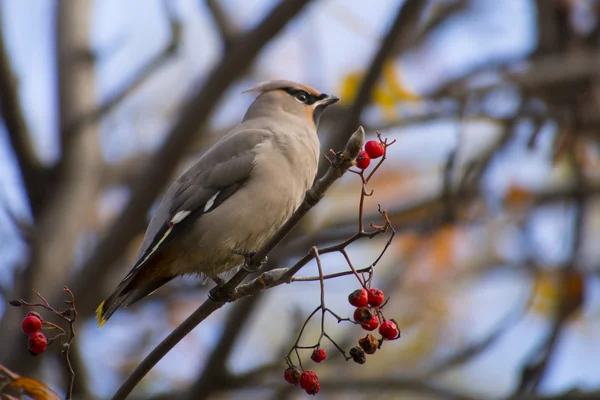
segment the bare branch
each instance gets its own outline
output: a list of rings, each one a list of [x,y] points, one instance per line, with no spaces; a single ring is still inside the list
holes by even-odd
[[[220,35],[222,43],[226,52],[230,49],[235,37],[237,34],[236,30],[232,23],[231,19],[228,17],[219,0],[206,0],[206,5],[211,14],[212,14],[213,20]]]
[[[23,179],[25,187],[34,215],[37,213],[41,195],[40,190],[40,180],[43,173],[44,169],[35,152],[27,124],[20,101],[18,93],[18,84],[12,68],[1,29],[0,30],[0,116],[3,120],[6,127],[11,145],[16,157]]]
[[[340,120],[337,129],[331,133],[330,139],[324,148],[341,148],[347,139],[347,135],[353,131],[354,127],[359,125],[363,109],[370,103],[372,91],[379,78],[384,65],[390,54],[393,50],[398,48],[398,44],[404,35],[411,33],[426,2],[418,0],[406,0],[399,6],[398,11],[392,24],[382,42],[380,47],[372,61],[356,95],[354,102]],[[319,175],[325,172],[325,167],[321,166],[319,170]]]
[[[65,128],[66,134],[72,134],[76,132],[88,123],[96,122],[119,106],[125,99],[139,88],[175,55],[181,43],[182,37],[182,27],[180,21],[176,19],[169,2],[164,0],[165,13],[168,17],[170,32],[170,39],[164,49],[157,54],[141,68],[129,82],[117,93],[107,100],[95,110],[83,115],[75,120]]]

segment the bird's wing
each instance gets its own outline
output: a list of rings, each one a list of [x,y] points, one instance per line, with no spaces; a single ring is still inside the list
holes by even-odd
[[[136,261],[129,275],[148,261],[163,246],[170,242],[193,224],[201,216],[212,211],[218,207],[247,182],[254,165],[255,154],[254,148],[265,140],[272,132],[259,129],[245,129],[226,136],[205,153],[197,163],[183,174],[171,187],[162,200],[150,223]]]

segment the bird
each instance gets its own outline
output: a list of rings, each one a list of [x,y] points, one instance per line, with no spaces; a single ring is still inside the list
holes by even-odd
[[[163,197],[150,221],[133,266],[111,295],[98,306],[96,313],[99,326],[103,326],[118,308],[128,306],[149,295],[174,278],[185,275],[192,275],[222,283],[221,275],[235,270],[244,264],[244,256],[261,247],[287,220],[301,203],[307,190],[311,187],[317,172],[320,148],[317,130],[320,118],[325,108],[339,101],[338,97],[320,92],[309,86],[287,80],[274,80],[260,84],[242,93],[255,93],[256,97],[249,107],[240,124],[226,134],[202,155],[195,164],[174,181]]]

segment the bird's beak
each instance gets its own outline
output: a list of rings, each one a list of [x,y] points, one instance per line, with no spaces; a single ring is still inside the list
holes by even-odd
[[[322,106],[324,109],[325,107],[335,103],[340,100],[339,99],[339,98],[335,96],[327,96],[327,97],[323,99],[316,102],[317,106]]]

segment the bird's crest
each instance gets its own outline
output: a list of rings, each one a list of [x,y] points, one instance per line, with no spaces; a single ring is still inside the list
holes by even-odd
[[[260,93],[269,91],[274,90],[278,90],[286,88],[291,88],[305,91],[310,94],[318,97],[322,94],[320,92],[309,86],[292,81],[286,80],[273,80],[271,81],[263,82],[259,84],[254,87],[244,91],[243,93],[256,92]]]

